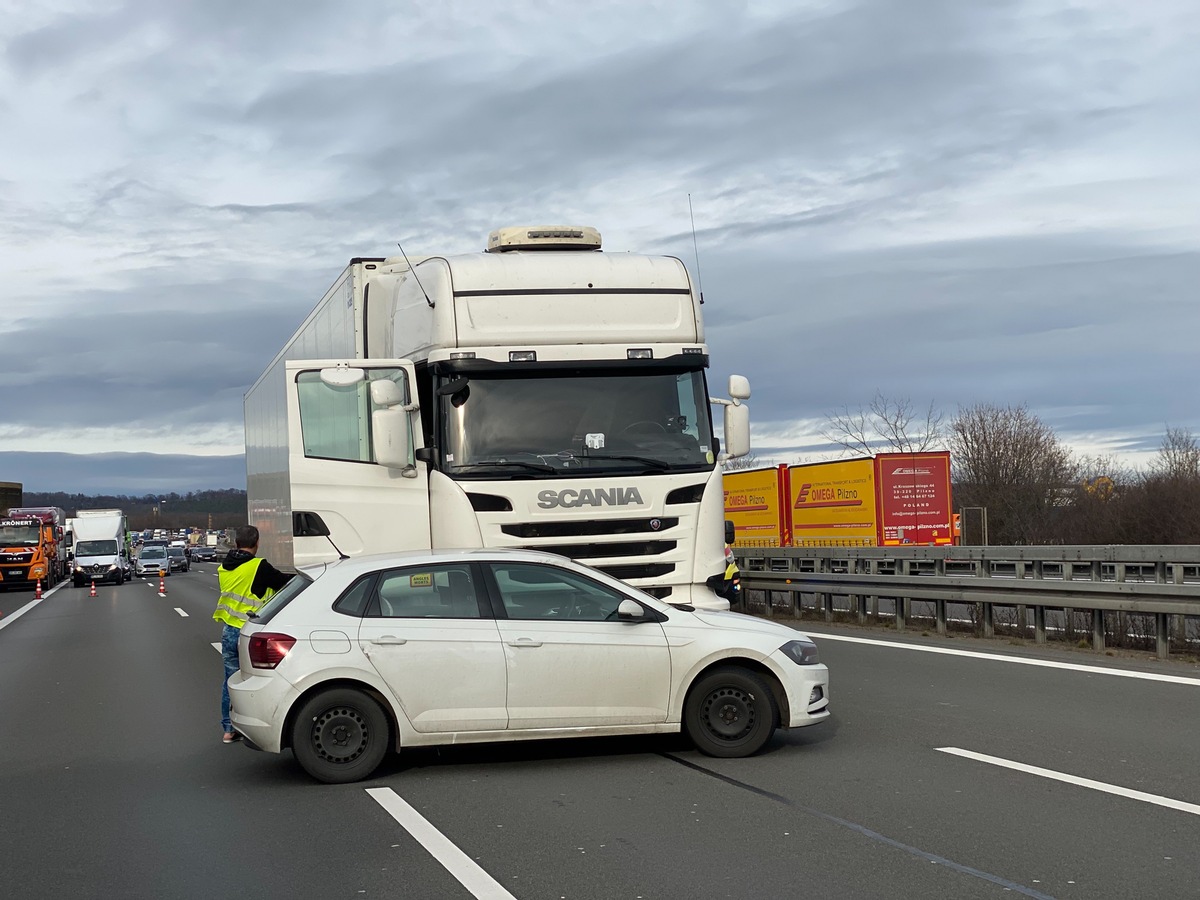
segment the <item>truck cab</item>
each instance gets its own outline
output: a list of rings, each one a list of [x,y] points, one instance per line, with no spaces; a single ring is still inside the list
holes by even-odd
[[[0,521],[0,588],[7,589],[14,587],[34,588],[39,582],[48,587],[56,583],[65,575],[66,551],[64,538],[65,514],[61,509],[45,508],[19,508],[9,510],[8,516]]]

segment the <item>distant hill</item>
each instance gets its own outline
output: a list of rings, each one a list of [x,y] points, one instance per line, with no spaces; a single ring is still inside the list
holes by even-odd
[[[245,524],[247,520],[246,491],[238,489],[224,489],[190,492],[182,495],[175,493],[137,497],[122,495],[90,495],[55,492],[49,493],[24,491],[23,505],[27,507],[46,506],[62,507],[72,517],[78,509],[119,508],[126,512],[131,530],[142,530],[148,528],[166,528],[175,529],[191,527],[222,529]]]

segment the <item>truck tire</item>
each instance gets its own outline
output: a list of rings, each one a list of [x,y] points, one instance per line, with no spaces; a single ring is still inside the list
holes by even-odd
[[[778,712],[773,695],[760,676],[746,669],[735,666],[725,666],[709,672],[692,685],[684,705],[683,724],[687,734],[700,752],[713,757],[730,758],[749,756],[760,750],[772,736],[778,724]]]
[[[324,783],[337,784],[353,782],[369,777],[382,761],[389,744],[389,729],[386,715],[377,703],[361,691],[348,688],[338,688],[320,692],[307,700],[297,713],[292,726],[291,743],[295,757],[303,769],[314,778]]]

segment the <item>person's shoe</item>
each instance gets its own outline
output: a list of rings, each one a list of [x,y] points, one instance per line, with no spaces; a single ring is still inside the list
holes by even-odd
[[[225,732],[223,735],[223,743],[233,743],[242,740],[242,736],[236,732]]]

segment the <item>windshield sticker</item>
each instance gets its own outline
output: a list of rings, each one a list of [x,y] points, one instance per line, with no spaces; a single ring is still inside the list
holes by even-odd
[[[428,587],[432,586],[432,575],[428,573],[423,574],[410,575],[410,587]]]

